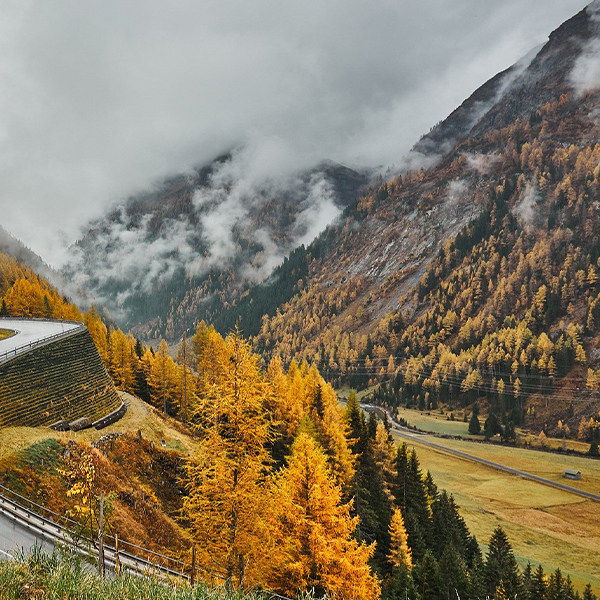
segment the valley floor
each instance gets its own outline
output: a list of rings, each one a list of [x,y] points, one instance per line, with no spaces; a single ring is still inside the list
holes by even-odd
[[[547,573],[559,568],[570,575],[576,586],[581,589],[588,581],[596,590],[600,585],[600,502],[583,498],[564,490],[560,490],[437,450],[419,442],[419,438],[412,438],[407,444],[416,449],[422,468],[430,471],[436,483],[454,496],[465,521],[480,543],[484,544],[497,526],[502,526],[509,538],[522,568],[530,561],[534,567],[541,563]],[[439,444],[561,483],[597,493],[600,489],[600,461],[581,457],[565,456],[536,451],[423,436],[423,441],[432,439]],[[578,481],[564,480],[562,473],[565,468],[573,468],[581,471],[582,479]]]

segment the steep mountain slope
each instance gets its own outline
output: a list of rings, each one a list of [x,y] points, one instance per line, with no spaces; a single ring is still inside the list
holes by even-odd
[[[344,219],[310,246],[302,260],[309,266],[303,289],[264,320],[255,342],[263,352],[281,354],[286,360],[299,355],[315,360],[331,378],[364,385],[387,376],[395,380],[394,392],[425,405],[459,396],[467,403],[482,395],[506,415],[518,406],[513,422],[522,421],[525,396],[537,406],[527,417],[544,427],[545,404],[540,398],[553,390],[573,430],[581,415],[591,417],[598,409],[596,399],[580,391],[597,387],[596,373],[589,378],[586,367],[596,368],[595,343],[597,312],[600,205],[598,191],[600,167],[600,72],[600,2],[595,2],[558,28],[538,52],[488,82],[416,146],[416,151],[441,155],[436,167],[401,175],[374,188],[345,212]],[[575,409],[565,407],[576,399]]]
[[[152,191],[131,198],[105,218],[93,223],[80,241],[72,249],[72,258],[64,272],[86,289],[116,317],[119,323],[144,339],[163,337],[175,339],[201,319],[212,320],[224,308],[237,302],[251,282],[260,282],[296,247],[309,242],[348,205],[356,200],[358,192],[367,182],[366,175],[328,161],[309,171],[273,178],[252,173],[242,149],[220,157],[190,175],[182,175],[169,179]]]
[[[84,290],[73,285],[73,282],[66,278],[59,272],[46,264],[42,258],[26,246],[19,240],[13,236],[0,225],[0,251],[5,258],[10,257],[19,263],[20,268],[26,267],[35,272],[35,277],[41,276],[53,285],[60,293],[69,297],[76,298],[84,304],[90,302],[87,298]],[[0,293],[2,293],[2,285],[0,282]],[[0,278],[2,275],[2,269],[0,269]],[[10,283],[14,283],[15,279],[14,277]]]

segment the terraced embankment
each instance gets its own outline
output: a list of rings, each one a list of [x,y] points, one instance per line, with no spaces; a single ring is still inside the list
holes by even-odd
[[[121,401],[104,366],[88,331],[83,324],[28,320],[24,321],[0,319],[0,327],[19,331],[16,336],[0,342],[0,426],[34,426],[49,425],[62,420],[73,423],[76,419],[87,418],[93,422],[119,408]]]

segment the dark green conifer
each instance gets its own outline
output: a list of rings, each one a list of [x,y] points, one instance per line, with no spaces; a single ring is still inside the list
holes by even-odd
[[[491,537],[485,567],[485,576],[487,592],[490,596],[494,595],[497,588],[502,580],[504,589],[508,597],[512,598],[521,591],[520,579],[517,564],[511,546],[505,533],[501,527],[497,527]]]
[[[471,435],[476,435],[480,434],[481,430],[481,425],[479,421],[478,417],[474,412],[469,422],[468,431]]]
[[[532,578],[531,591],[531,598],[535,600],[546,600],[547,596],[548,584],[545,576],[544,571],[541,565],[539,565],[533,574]]]
[[[452,544],[447,544],[439,561],[439,565],[440,575],[444,593],[443,598],[468,598],[470,591],[470,584],[467,566],[462,558]]]
[[[414,586],[419,598],[429,599],[446,598],[445,587],[442,582],[439,565],[432,552],[428,549],[424,555],[414,566],[411,573]]]

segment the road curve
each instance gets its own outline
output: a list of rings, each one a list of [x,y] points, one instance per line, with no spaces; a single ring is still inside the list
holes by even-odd
[[[16,331],[16,335],[10,337],[0,341],[0,353],[9,352],[16,348],[38,342],[43,339],[79,328],[82,325],[71,322],[36,319],[22,319],[0,318],[0,328]]]
[[[399,436],[413,440],[415,443],[422,444],[440,451],[457,456],[464,459],[479,463],[498,470],[506,472],[550,486],[564,491],[569,492],[594,501],[600,502],[600,495],[585,491],[517,469],[478,457],[468,453],[458,450],[452,449],[424,438],[423,434],[417,434],[410,432],[396,423],[392,421],[392,425],[391,430]]]
[[[0,560],[12,558],[22,551],[27,555],[37,546],[50,553],[56,546],[69,546],[81,555],[89,557],[97,557],[97,551],[92,547],[88,547],[77,544],[70,531],[60,524],[33,512],[4,495],[5,488],[0,485]],[[182,572],[160,564],[151,562],[140,557],[121,551],[119,557],[121,568],[135,574],[153,574],[159,577],[174,577],[180,579],[189,579]],[[113,548],[105,545],[105,562],[107,570],[114,571],[116,556]],[[157,554],[146,550],[149,553],[161,558],[168,559]]]

